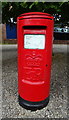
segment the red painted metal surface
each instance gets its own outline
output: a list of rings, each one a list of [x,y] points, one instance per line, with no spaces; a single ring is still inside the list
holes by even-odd
[[[37,12],[33,12],[29,13],[21,14],[17,19],[17,28],[18,46],[18,90],[20,97],[26,100],[34,102],[41,101],[45,99],[49,96],[50,90],[50,82],[51,68],[52,54],[53,32],[53,27],[54,25],[53,18],[50,14]],[[45,48],[43,49],[25,49],[24,46],[24,35],[26,34],[40,34],[45,35]],[[42,27],[43,26],[45,27]]]

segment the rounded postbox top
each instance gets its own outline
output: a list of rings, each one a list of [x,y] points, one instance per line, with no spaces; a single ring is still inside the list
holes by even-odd
[[[19,15],[19,19],[23,19],[32,18],[38,18],[36,19],[41,18],[51,19],[51,20],[55,18],[50,14],[41,12],[28,12],[30,13],[26,13]]]

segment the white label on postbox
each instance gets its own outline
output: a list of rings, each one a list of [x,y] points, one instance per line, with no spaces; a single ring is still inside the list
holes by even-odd
[[[45,35],[41,34],[43,35],[37,34],[33,35],[35,34],[30,35],[32,34],[25,34],[24,37],[24,48],[29,49],[44,49],[45,47]]]

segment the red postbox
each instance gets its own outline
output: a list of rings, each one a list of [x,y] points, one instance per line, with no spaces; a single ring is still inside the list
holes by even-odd
[[[19,104],[24,107],[28,109],[37,110],[35,109],[40,109],[44,107],[48,104],[49,100],[50,86],[50,82],[51,66],[52,50],[53,34],[54,18],[50,14],[38,12],[32,12],[28,13],[22,14],[17,18],[17,28],[18,46],[18,86],[19,100]]]

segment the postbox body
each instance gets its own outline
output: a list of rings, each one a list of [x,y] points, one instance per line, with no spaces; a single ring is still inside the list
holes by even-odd
[[[54,25],[53,18],[50,14],[38,12],[32,12],[30,13],[21,14],[17,19],[17,28],[18,46],[18,87],[19,99],[22,105],[23,103],[24,106],[28,106],[28,109],[31,106],[38,107],[42,105],[43,106],[44,101],[46,105],[46,101],[49,97],[50,89],[50,84],[51,66],[52,51],[53,33],[53,27]],[[43,104],[42,102],[43,100]]]

